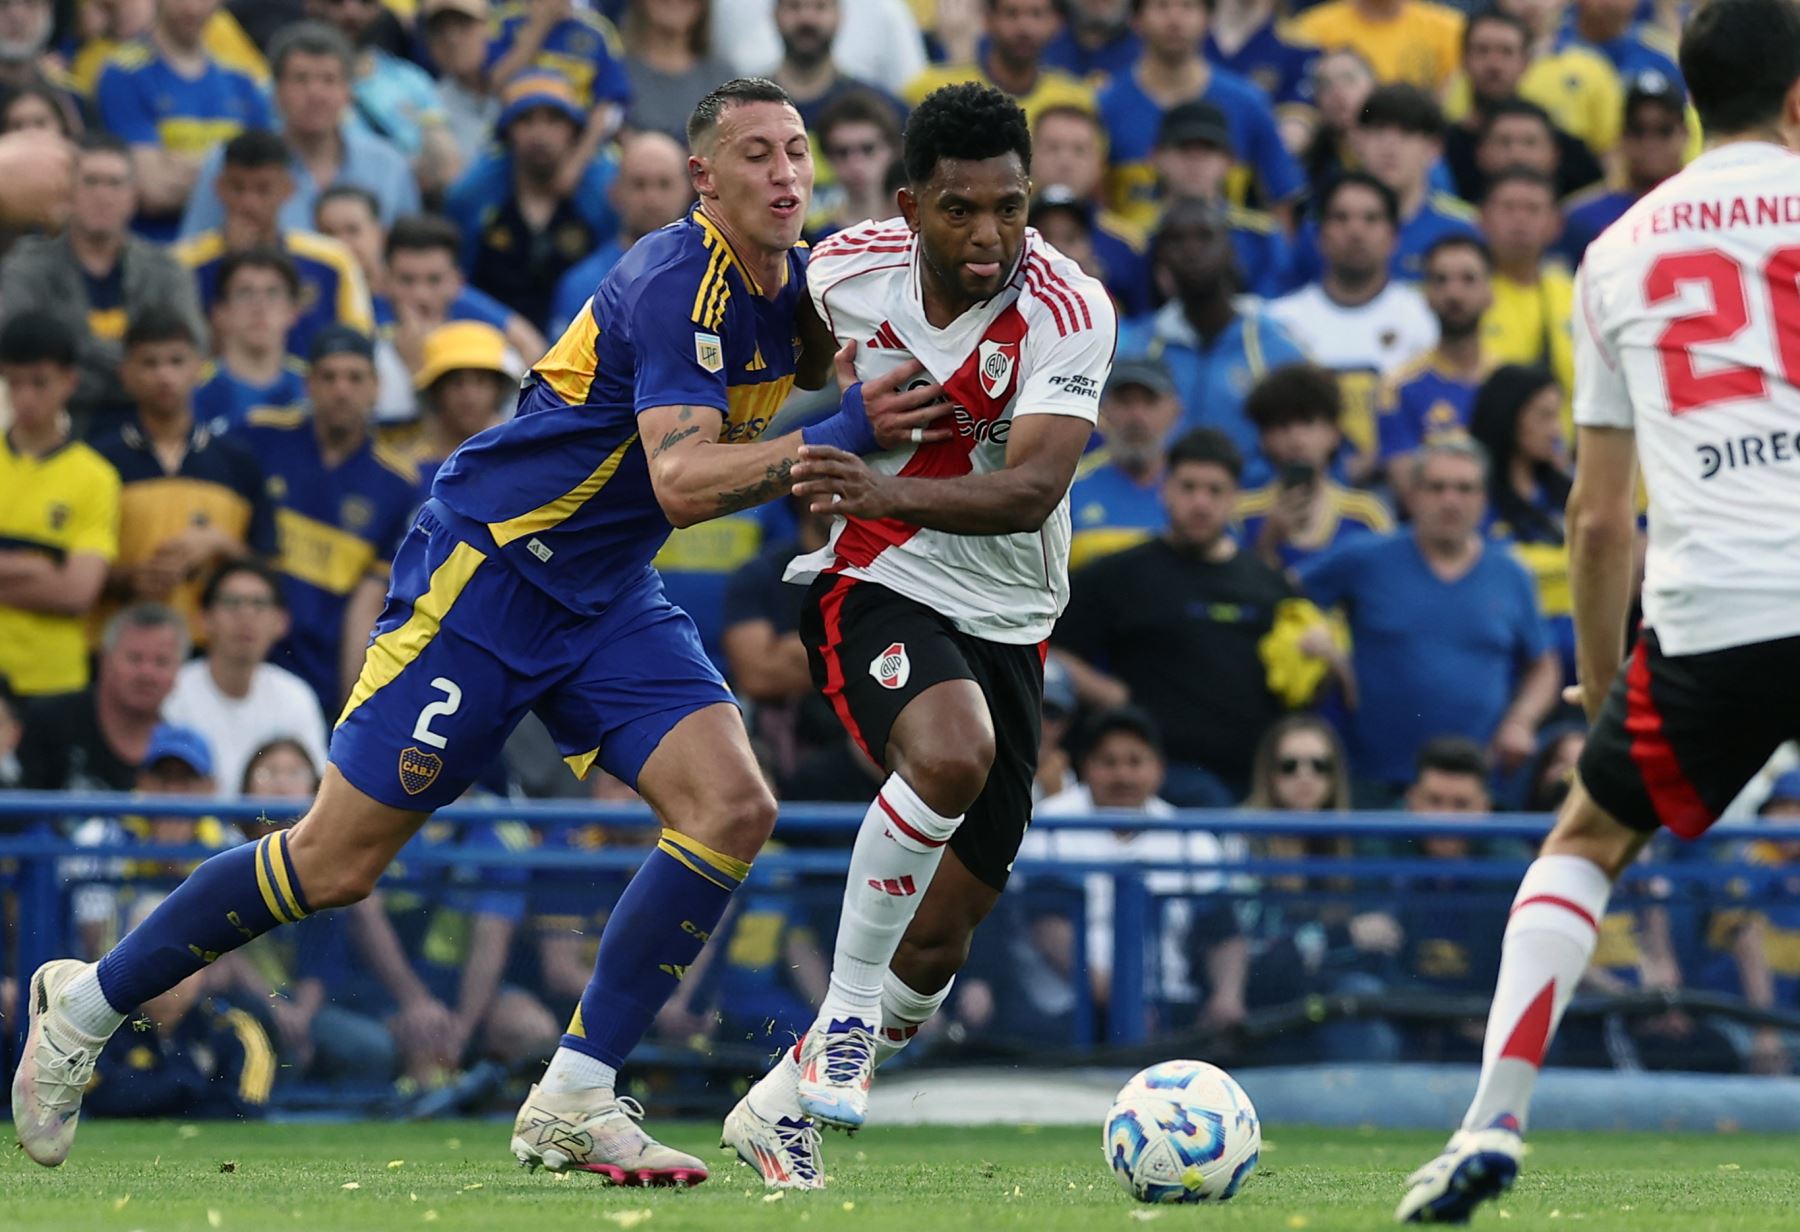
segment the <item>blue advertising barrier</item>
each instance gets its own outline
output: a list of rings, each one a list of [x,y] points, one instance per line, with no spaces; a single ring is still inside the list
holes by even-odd
[[[1157,918],[1147,877],[1160,871],[1214,872],[1230,879],[1232,895],[1254,897],[1270,879],[1383,883],[1452,878],[1508,894],[1526,867],[1525,855],[1548,831],[1550,818],[1532,813],[1433,818],[1395,813],[1288,814],[1231,809],[1184,811],[1168,819],[1107,810],[1081,817],[1046,817],[1033,822],[1034,832],[1161,830],[1235,837],[1240,849],[1210,860],[1019,860],[1019,874],[1113,878],[1113,950],[1111,1004],[1105,1041],[1115,1045],[1140,1043],[1147,1032],[1145,944]],[[39,963],[66,951],[66,898],[60,862],[78,857],[90,863],[110,853],[69,839],[66,822],[91,818],[164,817],[288,823],[303,809],[296,800],[235,800],[107,793],[84,794],[0,792],[0,866],[10,867],[19,907],[17,971],[27,975]],[[1731,851],[1750,840],[1800,840],[1800,824],[1721,824],[1695,844],[1654,848],[1657,858],[1633,867],[1633,882],[1658,878],[1714,896],[1734,884],[1733,905],[1751,905],[1762,891],[1740,884],[1754,867]],[[841,875],[847,866],[849,842],[865,811],[860,806],[783,803],[776,838],[807,836],[816,844],[840,836],[842,847],[770,850],[757,860],[752,878]],[[446,845],[407,851],[405,878],[445,866],[628,872],[642,860],[643,848],[472,850]],[[516,822],[541,829],[599,825],[653,831],[658,823],[643,804],[483,801],[458,803],[434,815],[444,822]],[[1375,854],[1278,858],[1257,852],[1257,843],[1272,838],[1333,838],[1375,849]],[[1423,837],[1452,837],[1511,846],[1504,854],[1447,859],[1418,855],[1413,844]],[[134,860],[199,860],[216,853],[214,848],[140,843],[130,849]],[[83,871],[82,881],[105,881],[106,875]],[[1289,899],[1307,895],[1283,889]]]

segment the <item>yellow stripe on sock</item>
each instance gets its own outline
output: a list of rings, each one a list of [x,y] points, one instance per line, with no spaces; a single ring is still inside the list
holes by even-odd
[[[226,1020],[244,1049],[244,1062],[238,1084],[239,1097],[249,1103],[262,1106],[268,1102],[276,1074],[275,1054],[264,1029],[244,1010],[232,1009],[225,1012]]]
[[[740,883],[748,876],[751,864],[720,853],[690,837],[665,827],[661,832],[661,842],[671,843],[703,861],[735,882]]]
[[[578,1003],[567,1030],[566,1034],[585,1039],[585,1031],[581,1008]]]
[[[289,923],[293,922],[285,913],[275,894],[265,861],[267,857],[266,847],[272,836],[266,836],[258,842],[254,858],[258,887],[267,908],[278,923]]]
[[[736,888],[735,884],[723,879],[722,876],[708,869],[705,865],[665,839],[658,844],[658,850],[672,857],[697,875],[724,890],[731,892]]]
[[[268,836],[271,843],[270,862],[275,874],[276,887],[294,922],[301,920],[307,914],[300,908],[298,898],[293,889],[287,865],[286,844],[287,831]]]

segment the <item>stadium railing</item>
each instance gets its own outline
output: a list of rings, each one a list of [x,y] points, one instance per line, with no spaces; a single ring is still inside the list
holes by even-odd
[[[1392,902],[1397,888],[1445,883],[1497,901],[1502,909],[1550,820],[1543,815],[1519,814],[1433,818],[1391,813],[1280,814],[1230,809],[1186,811],[1166,820],[1118,811],[1038,819],[1032,829],[1045,832],[1161,830],[1226,838],[1224,855],[1176,859],[1019,859],[1016,870],[1024,880],[1112,878],[1111,996],[1102,1033],[1077,948],[1075,1042],[1124,1049],[1144,1041],[1156,992],[1154,963],[1144,961],[1158,914],[1152,875],[1174,871],[1217,874],[1223,894],[1239,899],[1307,899],[1306,886],[1353,886],[1351,900]],[[79,860],[83,885],[114,879],[96,867],[119,852],[73,842],[70,823],[95,818],[213,818],[223,823],[292,821],[304,807],[294,800],[219,800],[108,793],[81,794],[0,792],[0,867],[17,898],[17,950],[10,970],[24,975],[45,959],[66,952],[70,861]],[[1774,891],[1768,867],[1747,863],[1740,848],[1749,841],[1800,840],[1800,825],[1721,824],[1692,846],[1656,845],[1649,859],[1634,866],[1616,903],[1667,903],[1670,886],[1697,902],[1749,909]],[[752,878],[811,877],[825,884],[845,871],[849,839],[863,816],[860,806],[783,803],[776,837],[802,845],[766,852],[756,863]],[[470,850],[448,845],[407,850],[407,879],[448,867],[627,872],[643,859],[642,848]],[[658,824],[643,805],[496,800],[458,803],[436,814],[442,821],[520,823],[542,830],[578,826],[652,830]],[[1258,849],[1274,838],[1348,840],[1355,854],[1276,857]],[[1317,1020],[1379,1009],[1354,997],[1315,998],[1275,1018]],[[139,843],[128,848],[133,860],[197,861],[217,848]],[[1447,860],[1420,854],[1415,842],[1428,836],[1470,840],[1482,853]],[[1747,1014],[1747,1019],[1800,1027],[1800,1016]],[[1700,995],[1693,1004],[1715,1009],[1723,999]],[[1469,1013],[1471,1004],[1451,1001],[1444,1013]],[[1659,897],[1643,897],[1635,887],[1660,884]]]

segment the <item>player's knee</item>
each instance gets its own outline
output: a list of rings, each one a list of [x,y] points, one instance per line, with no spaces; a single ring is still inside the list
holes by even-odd
[[[712,805],[714,832],[729,837],[733,846],[753,851],[761,846],[772,833],[776,822],[777,806],[773,796],[760,778],[740,789],[724,794]]]
[[[1540,853],[1546,855],[1569,855],[1590,860],[1615,880],[1636,856],[1648,839],[1648,834],[1628,827],[1600,807],[1577,779]]]
[[[912,743],[900,760],[906,781],[919,795],[940,812],[959,814],[966,811],[983,789],[994,760],[994,736],[987,724],[952,724]]]
[[[291,834],[288,851],[308,906],[315,911],[348,906],[366,899],[373,892],[386,864],[385,858],[378,859],[370,852],[342,850],[322,837],[303,821]]]

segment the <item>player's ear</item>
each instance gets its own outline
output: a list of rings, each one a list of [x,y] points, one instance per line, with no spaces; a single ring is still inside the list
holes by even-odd
[[[702,198],[716,196],[709,159],[699,154],[690,154],[688,161],[688,171],[695,194]]]
[[[916,198],[909,187],[903,186],[897,191],[896,198],[900,211],[908,226],[910,231],[916,234],[920,229],[918,217],[918,203]]]

